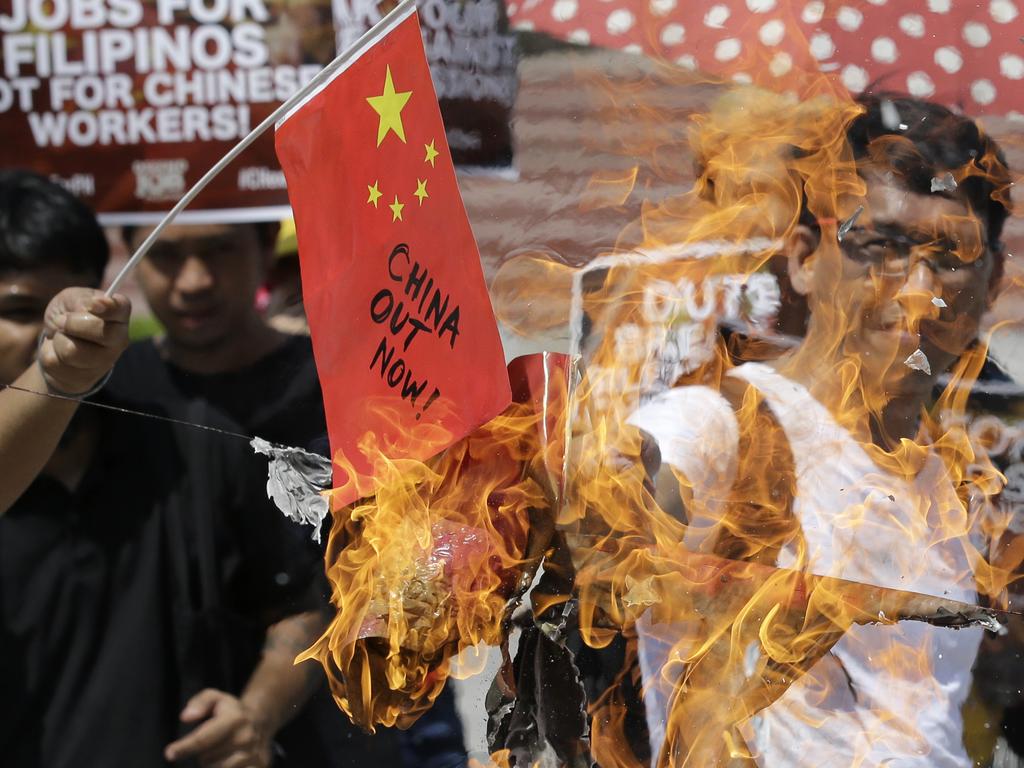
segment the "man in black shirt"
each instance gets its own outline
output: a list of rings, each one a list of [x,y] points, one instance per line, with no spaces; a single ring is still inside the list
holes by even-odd
[[[208,405],[236,422],[244,433],[280,444],[307,449],[327,432],[318,376],[309,337],[282,334],[269,326],[256,308],[255,295],[270,262],[276,224],[170,226],[138,267],[137,278],[147,301],[166,333],[131,345],[119,361],[107,390],[134,408],[194,421],[191,409]],[[371,739],[353,726],[334,703],[326,686],[321,684],[304,710],[280,736],[286,765],[309,768],[365,765],[373,760],[395,765],[400,761],[396,733],[382,730]],[[150,230],[128,229],[123,232],[129,247],[137,249]],[[265,475],[257,487],[266,488]]]
[[[292,664],[295,653],[319,630],[320,568],[304,542],[262,496],[263,469],[238,437],[79,406],[75,399],[55,399],[8,388],[0,389],[0,462],[6,468],[0,491],[0,743],[4,765],[148,768],[170,762],[208,766],[270,765],[274,735],[309,693],[310,672]],[[128,301],[75,285],[97,285],[108,257],[105,240],[91,213],[62,189],[31,173],[0,172],[0,383],[59,396],[81,397],[97,388],[127,342]],[[233,433],[239,428],[207,406],[195,404],[188,419]],[[110,404],[119,405],[112,393],[103,393]]]
[[[148,304],[166,331],[161,337],[132,344],[120,359],[108,389],[140,410],[157,410],[185,419],[189,408],[205,402],[230,417],[247,434],[281,444],[307,449],[322,443],[327,431],[320,387],[309,337],[283,334],[269,326],[256,308],[255,295],[272,260],[276,224],[218,225],[168,227],[139,266],[137,276]],[[446,692],[435,713],[401,736],[386,728],[370,738],[354,727],[336,705],[324,685],[314,695],[304,712],[280,735],[288,765],[302,768],[360,766],[373,761],[411,766],[456,766],[466,762],[461,729],[451,693]],[[142,243],[149,230],[125,229],[125,238],[132,251]],[[326,522],[322,539],[326,542],[330,521]]]

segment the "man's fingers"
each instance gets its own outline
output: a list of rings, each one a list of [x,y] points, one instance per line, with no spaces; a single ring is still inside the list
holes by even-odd
[[[127,328],[126,323],[101,317],[90,313],[71,313],[63,316],[58,322],[61,331],[68,336],[88,341],[104,346],[113,346],[127,339]]]
[[[225,695],[221,691],[209,687],[191,697],[180,714],[182,722],[195,722],[210,716],[218,703]]]
[[[50,347],[57,363],[66,367],[82,370],[89,370],[97,367],[97,362],[105,360],[108,355],[104,347],[93,342],[79,339],[73,339],[62,333],[58,333],[50,342]],[[44,364],[49,362],[44,356]]]
[[[93,298],[89,306],[89,311],[111,322],[120,322],[127,323],[130,316],[131,304],[129,299],[121,294],[115,294],[111,296],[101,294]]]
[[[223,742],[230,737],[234,727],[234,718],[222,718],[214,717],[200,725],[191,733],[167,746],[165,750],[165,756],[168,761],[175,761],[196,756],[217,748]]]
[[[104,321],[104,319],[94,314],[82,312],[63,314],[57,321],[59,330],[68,336],[102,345],[108,336],[113,334],[115,326]]]

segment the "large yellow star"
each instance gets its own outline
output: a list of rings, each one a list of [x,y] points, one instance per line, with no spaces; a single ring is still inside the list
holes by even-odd
[[[371,203],[376,209],[378,206],[378,201],[382,194],[379,189],[378,185],[378,181],[375,181],[373,185],[367,185],[369,196],[366,203]]]
[[[388,206],[391,210],[393,214],[393,221],[399,220],[403,220],[402,215],[402,211],[405,206],[405,204],[400,203],[396,194],[393,203]]]
[[[435,159],[439,154],[434,145],[434,139],[428,144],[424,144],[426,155],[424,162],[429,162],[433,168],[435,166]]]
[[[423,199],[429,197],[426,188],[427,181],[417,179],[417,188],[415,192],[414,191],[414,196],[418,198],[419,202],[419,205],[422,205]]]
[[[393,131],[404,144],[406,142],[403,125],[401,119],[401,112],[413,92],[396,92],[394,86],[389,66],[387,66],[383,92],[380,96],[367,97],[367,101],[380,117],[377,138],[377,146],[379,147],[388,132]]]

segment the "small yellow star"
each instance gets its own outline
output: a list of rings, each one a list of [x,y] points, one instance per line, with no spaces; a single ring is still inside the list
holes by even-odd
[[[402,111],[413,92],[396,92],[394,86],[389,66],[387,66],[384,86],[382,95],[365,98],[371,107],[377,112],[380,118],[378,127],[377,146],[379,147],[389,131],[393,131],[404,144],[406,142],[401,115]]]
[[[373,185],[367,185],[369,196],[367,202],[372,204],[376,209],[378,206],[378,201],[382,194],[378,187],[378,181],[375,181]]]
[[[417,179],[417,188],[414,194],[419,200],[419,205],[422,205],[423,199],[429,197],[426,188],[427,181]]]
[[[406,205],[399,202],[397,195],[396,195],[393,203],[389,205],[389,207],[393,214],[393,221],[402,220],[402,211],[405,206]]]
[[[424,145],[426,154],[424,162],[429,162],[433,168],[435,166],[435,159],[439,154],[434,145],[434,139],[428,144]]]

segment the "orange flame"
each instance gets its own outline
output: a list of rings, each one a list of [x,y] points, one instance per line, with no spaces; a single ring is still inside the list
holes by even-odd
[[[588,748],[603,766],[668,765],[672,766],[870,764],[880,754],[916,758],[942,749],[917,715],[960,711],[948,685],[949,669],[967,675],[981,630],[966,630],[960,647],[933,625],[984,618],[979,599],[1004,608],[1024,552],[1019,542],[991,549],[1007,527],[994,502],[1005,480],[963,426],[968,392],[985,358],[985,344],[971,345],[980,317],[958,299],[974,269],[990,269],[979,214],[948,195],[934,200],[933,231],[919,233],[902,267],[889,253],[867,266],[855,260],[874,245],[849,226],[855,217],[874,227],[898,184],[886,173],[917,151],[902,137],[884,137],[858,162],[845,136],[863,108],[812,86],[804,102],[753,88],[728,91],[694,122],[691,144],[700,172],[692,193],[649,206],[623,234],[617,251],[581,270],[547,263],[537,312],[525,309],[519,261],[505,265],[495,286],[497,311],[520,333],[557,326],[543,299],[575,286],[575,338],[586,372],[558,379],[557,393],[539,406],[529,396],[431,462],[389,461],[381,453],[376,485],[352,508],[336,509],[327,560],[337,614],[326,634],[303,656],[323,663],[338,704],[360,725],[408,725],[431,704],[450,673],[451,657],[479,643],[503,644],[515,610],[543,564],[560,588],[531,593],[535,618],[569,601],[578,602],[578,633],[595,650],[623,640],[628,651],[614,683],[590,703]],[[781,267],[811,305],[810,325],[798,348],[785,354],[759,310],[782,301],[758,282]],[[981,175],[1005,198],[1010,178],[994,150],[950,172],[957,185]],[[625,679],[640,681],[650,731],[644,744],[624,736],[629,707],[616,688]],[[619,205],[634,191],[635,170],[596,176],[590,187],[603,204]],[[952,372],[934,408],[923,411],[912,395],[928,362]],[[919,264],[936,273],[940,259],[950,259],[948,294],[912,283]],[[805,737],[834,738],[835,755],[805,753]],[[725,342],[716,325],[725,314],[744,332]],[[517,764],[506,749],[492,756],[497,765]],[[771,367],[736,364],[772,357]]]

